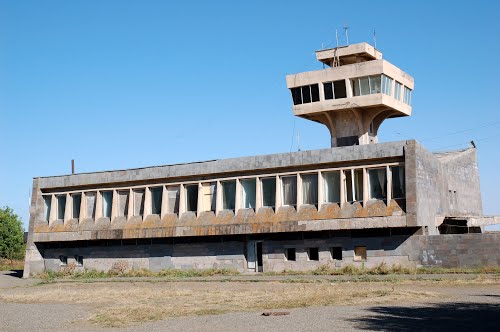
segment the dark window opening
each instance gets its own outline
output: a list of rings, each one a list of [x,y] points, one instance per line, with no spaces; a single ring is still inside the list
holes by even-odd
[[[297,105],[302,104],[301,90],[300,87],[296,87],[298,88],[293,88],[291,89],[292,97],[294,105]]]
[[[258,272],[263,272],[263,257],[262,242],[258,242],[256,243],[257,259],[257,268]]]
[[[311,90],[311,92],[312,102],[316,102],[320,100],[319,95],[319,88],[318,84],[314,84],[310,86]]]
[[[81,194],[73,194],[72,197],[72,218],[77,219],[80,217],[81,198]]]
[[[334,98],[333,91],[333,89],[332,82],[328,82],[323,84],[324,86],[324,90],[325,100],[330,100]]]
[[[83,266],[83,256],[77,256],[79,255],[75,256],[75,259],[77,266]]]
[[[332,247],[331,252],[333,261],[334,260],[342,260],[342,247]]]
[[[63,255],[59,256],[60,264],[62,266],[63,266],[67,265],[67,261],[68,257],[66,256],[61,256]]]
[[[198,186],[197,184],[195,185],[188,185],[184,188],[186,188],[186,210],[189,211],[193,212],[197,212],[198,196]]]
[[[290,89],[294,105],[304,104],[306,103],[317,102],[320,100],[319,93],[319,84],[313,84],[311,85],[307,85],[299,87],[292,88]]]
[[[335,99],[347,98],[345,97],[347,97],[345,80],[341,80],[333,82]]]
[[[316,246],[315,248],[309,248],[308,251],[309,260],[312,261],[319,261],[319,250]]]
[[[366,261],[367,259],[367,255],[366,246],[356,246],[354,249],[354,261]]]
[[[262,194],[263,206],[266,207],[270,207],[274,208],[275,206],[276,190],[276,178],[266,178],[262,179]]]
[[[301,87],[302,97],[302,103],[311,103],[311,95],[310,86],[303,86]]]
[[[151,208],[152,214],[156,215],[160,215],[161,214],[162,196],[163,191],[163,187],[154,187],[156,188],[151,188]]]
[[[294,248],[286,248],[285,251],[285,257],[287,261],[296,261],[296,249]]]
[[[358,136],[348,136],[346,137],[338,137],[337,140],[337,146],[339,147],[348,146],[359,145],[359,140]]]

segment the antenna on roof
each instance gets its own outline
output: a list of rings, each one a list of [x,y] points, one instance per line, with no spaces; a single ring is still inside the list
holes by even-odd
[[[339,46],[338,31],[338,29],[336,29],[336,48],[340,47]]]
[[[376,49],[376,30],[374,29],[373,34],[374,42],[374,46]]]
[[[349,27],[346,23],[343,28],[345,33],[346,39],[346,44],[349,45],[349,40],[348,33]]]

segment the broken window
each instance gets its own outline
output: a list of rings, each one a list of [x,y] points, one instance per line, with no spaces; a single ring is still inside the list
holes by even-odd
[[[376,169],[369,169],[368,171],[369,185],[369,189],[370,199],[387,199],[387,185],[386,168],[378,168]]]
[[[385,75],[382,75],[382,93],[383,93],[390,96],[392,95],[392,85],[393,79]]]
[[[407,105],[411,105],[411,96],[412,90],[409,88],[405,86],[404,89],[404,93],[403,100]]]
[[[335,260],[342,260],[342,247],[332,247],[331,250],[332,259]]]
[[[177,214],[179,210],[179,199],[180,195],[179,186],[167,186],[167,190],[168,202],[167,211],[168,213]]]
[[[294,105],[296,105],[308,103],[315,102],[319,101],[319,88],[318,84],[312,84],[314,85],[309,85],[293,88],[290,89],[292,94],[292,97]]]
[[[81,198],[81,194],[79,193],[77,194],[73,194],[71,195],[72,199],[72,218],[74,219],[78,219],[80,216]]]
[[[262,180],[261,178],[262,194],[262,205],[266,207],[270,207],[274,208],[275,206],[276,190],[276,178],[263,178]]]
[[[236,186],[236,180],[233,180],[229,181],[225,181],[221,183],[222,187],[222,192],[223,210],[234,210],[235,208]]]
[[[241,187],[242,189],[241,193],[242,207],[245,208],[255,208],[256,200],[256,179],[243,179],[239,182],[241,182]]]
[[[76,265],[79,266],[83,266],[83,256],[80,256],[76,255],[75,257]]]
[[[103,191],[102,194],[102,216],[106,218],[111,218],[112,205],[113,193],[112,191]]]
[[[67,265],[67,261],[68,257],[66,256],[61,255],[60,257],[59,255],[60,265],[63,266]]]
[[[87,192],[86,194],[85,192],[86,206],[86,217],[94,219],[95,218],[96,200],[96,193],[94,192]]]
[[[65,213],[66,199],[66,195],[58,195],[57,198],[57,219],[62,220],[64,220]]]
[[[44,215],[45,221],[49,221],[50,219],[50,212],[51,208],[52,196],[50,195],[45,195],[47,196],[43,196],[44,204]]]
[[[285,251],[285,259],[288,261],[296,261],[296,249],[294,248],[286,248]]]
[[[323,173],[325,189],[325,201],[329,203],[340,203],[340,171],[336,171],[332,172]]]
[[[308,259],[311,261],[319,261],[319,249],[316,247],[312,248],[309,248],[308,251]]]
[[[288,177],[283,177],[281,178],[282,182],[282,192],[283,196],[282,198],[282,202],[284,206],[296,206],[297,198],[297,177],[295,176],[286,176]]]
[[[134,212],[134,216],[143,216],[144,212],[144,200],[145,192],[144,188],[139,190],[134,190],[133,192]]]
[[[396,100],[401,101],[401,92],[402,84],[400,82],[396,81],[395,82],[394,97]]]
[[[315,205],[316,207],[318,204],[318,178],[317,174],[303,174],[302,177],[302,186],[303,204]]]
[[[356,246],[354,249],[354,261],[366,261],[367,259],[367,255],[366,246]]]
[[[160,215],[161,213],[162,197],[163,191],[163,187],[152,187],[154,188],[150,188],[151,198],[151,213],[154,215]]]
[[[195,185],[187,185],[185,186],[186,196],[186,211],[197,212],[198,204],[198,184],[193,184]]]
[[[356,169],[352,170],[345,170],[345,184],[346,202],[357,202],[363,200],[363,169]]]
[[[211,182],[213,183],[202,183],[202,211],[215,211],[216,203],[216,182]]]
[[[118,216],[123,217],[128,215],[129,195],[129,190],[122,190],[124,191],[119,191],[117,192],[118,196]]]
[[[404,166],[393,166],[391,167],[392,179],[392,198],[396,199],[401,198],[405,198],[405,173]]]

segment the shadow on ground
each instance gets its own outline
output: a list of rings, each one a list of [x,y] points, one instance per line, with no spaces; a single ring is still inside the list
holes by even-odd
[[[366,330],[383,331],[391,330],[406,331],[425,330],[429,331],[442,330],[465,331],[499,331],[500,317],[500,303],[495,304],[487,303],[440,303],[427,306],[397,307],[393,306],[383,307],[375,307],[368,309],[374,313],[373,315],[350,319],[357,328]]]
[[[23,270],[12,270],[8,272],[5,274],[12,277],[21,278],[23,277]]]

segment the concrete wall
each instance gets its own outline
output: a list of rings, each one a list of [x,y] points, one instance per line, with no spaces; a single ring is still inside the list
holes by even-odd
[[[374,237],[328,237],[326,232],[315,238],[281,240],[277,239],[266,240],[261,238],[263,242],[263,263],[264,271],[303,270],[312,270],[324,265],[336,268],[348,265],[374,267],[383,262],[389,265],[398,264],[405,266],[466,267],[500,266],[500,233],[445,235],[428,236],[424,235],[405,235]],[[41,249],[43,264],[33,263],[31,273],[41,273],[44,269],[55,270],[61,269],[59,255],[68,256],[68,263],[74,262],[74,255],[84,256],[84,268],[108,271],[116,261],[126,261],[129,267],[135,269],[150,269],[154,271],[165,269],[194,269],[229,268],[244,272],[248,272],[246,255],[247,241],[235,241],[168,244],[101,246]],[[367,261],[354,261],[354,246],[367,246]],[[285,248],[296,248],[296,261],[290,261],[285,259]],[[308,248],[319,248],[319,261],[308,260]],[[332,260],[331,247],[342,247],[342,260]]]

